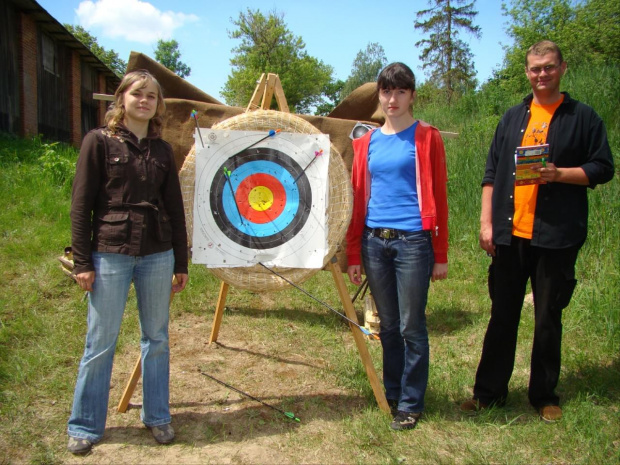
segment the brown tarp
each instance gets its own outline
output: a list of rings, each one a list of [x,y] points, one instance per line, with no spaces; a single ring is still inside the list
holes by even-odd
[[[228,106],[184,80],[162,65],[145,55],[132,51],[128,63],[127,72],[145,68],[154,75],[161,84],[166,101],[167,109],[164,121],[163,138],[173,145],[178,169],[182,166],[183,161],[194,143],[195,122],[191,116],[192,110],[196,110],[200,127],[209,128],[216,123],[244,112],[246,108]],[[374,83],[367,83],[356,90],[339,104],[329,116],[297,115],[312,124],[323,133],[329,135],[331,141],[344,159],[346,166],[350,171],[353,155],[349,135],[358,121],[377,124],[382,122],[378,109],[378,103]]]
[[[191,111],[196,109],[199,127],[208,128],[219,122],[245,112],[245,108],[228,106],[184,80],[162,65],[145,55],[132,51],[128,62],[127,72],[143,69],[147,70],[156,77],[162,87],[167,109],[164,118],[163,138],[172,145],[178,170],[180,170],[186,157],[194,144],[196,122],[191,116]],[[308,115],[297,115],[316,127],[321,133],[329,135],[331,142],[341,155],[350,173],[353,156],[350,134],[357,122],[379,125],[384,121],[380,112],[374,83],[367,83],[354,91],[337,106],[327,117]],[[342,249],[337,253],[337,259],[344,272],[347,266],[343,239]]]

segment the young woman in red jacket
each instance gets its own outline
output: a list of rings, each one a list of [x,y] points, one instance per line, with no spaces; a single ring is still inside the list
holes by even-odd
[[[353,283],[360,285],[362,265],[380,317],[380,336],[383,352],[383,378],[386,396],[394,417],[390,427],[396,430],[411,429],[415,427],[424,409],[424,397],[428,381],[429,363],[429,347],[425,311],[430,281],[447,278],[448,224],[445,149],[438,129],[412,117],[412,106],[416,95],[414,74],[409,67],[401,63],[392,63],[380,72],[377,83],[379,101],[386,120],[381,128],[370,131],[353,141],[354,154],[352,177],[354,196],[353,215],[347,234],[348,276]]]

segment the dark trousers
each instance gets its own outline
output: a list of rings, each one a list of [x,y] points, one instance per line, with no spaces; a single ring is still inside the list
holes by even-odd
[[[492,301],[491,315],[484,341],[483,348],[474,386],[474,398],[486,404],[503,404],[508,394],[508,386],[514,367],[518,328],[528,279],[530,279],[534,297],[535,317],[534,341],[532,350],[528,394],[530,403],[537,408],[547,405],[559,405],[559,397],[554,393],[559,377],[561,361],[562,311],[569,303],[576,283],[574,270],[577,257],[581,245],[563,249],[549,249],[531,246],[529,240],[513,236],[511,246],[497,246],[495,256],[489,269],[489,291]]]

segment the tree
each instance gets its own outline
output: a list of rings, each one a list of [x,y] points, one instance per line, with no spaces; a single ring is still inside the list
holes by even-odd
[[[472,23],[478,12],[473,9],[475,1],[462,6],[465,0],[429,0],[430,9],[418,11],[415,27],[426,33],[431,32],[430,37],[416,42],[416,47],[424,46],[419,57],[423,63],[422,68],[430,71],[429,76],[433,81],[437,83],[439,88],[445,91],[449,102],[455,91],[463,91],[476,85],[473,56],[468,45],[459,38],[459,29],[464,30],[479,39],[481,35],[480,28]]]
[[[504,81],[501,86],[508,90],[521,94],[530,90],[528,81],[524,78],[525,54],[528,48],[535,43],[544,40],[551,40],[557,43],[562,48],[562,35],[566,25],[574,20],[574,12],[570,4],[571,0],[513,0],[510,5],[502,4],[503,15],[510,17],[510,21],[506,30],[508,36],[513,39],[513,45],[506,49],[502,74]]]
[[[322,102],[316,105],[315,115],[327,116],[341,101],[343,97],[343,88],[346,82],[339,79],[338,80],[327,83],[323,91],[324,99],[323,97]]]
[[[569,63],[577,65],[594,63],[615,64],[620,64],[620,3],[616,0],[590,0],[583,3],[577,4],[575,8],[575,21],[566,25],[566,31],[563,52],[565,48],[568,55]]]
[[[357,54],[352,66],[352,70],[350,75],[345,82],[342,92],[342,99],[360,86],[368,82],[375,82],[380,72],[387,64],[387,60],[383,47],[377,43],[369,43],[365,50],[360,50]]]
[[[73,26],[69,24],[64,24],[64,27],[77,39],[84,45],[102,62],[107,66],[119,77],[121,77],[125,74],[127,63],[119,58],[118,54],[112,50],[106,51],[103,47],[98,44],[97,39],[81,26]]]
[[[248,8],[246,12],[241,12],[237,20],[230,20],[238,28],[228,34],[232,39],[241,39],[241,44],[232,50],[234,55],[230,61],[232,69],[222,92],[227,105],[246,106],[250,100],[258,80],[263,73],[278,73],[290,110],[297,113],[306,113],[322,103],[328,84],[332,82],[333,69],[319,60],[306,54],[304,40],[293,35],[287,28],[282,15],[272,12],[266,17],[258,10],[254,11]]]
[[[504,14],[512,19],[507,31],[508,35],[514,39],[514,44],[506,53],[506,68],[523,68],[524,63],[523,58],[526,51],[532,44],[544,39],[552,40],[560,46],[565,60],[573,67],[598,63],[620,63],[620,3],[616,0],[589,0],[576,3],[569,0],[512,0],[510,7],[503,5]]]
[[[500,85],[506,90],[520,93],[529,91],[528,83],[523,77],[525,63],[524,59],[527,49],[536,42],[546,39],[556,42],[562,51],[564,60],[569,64],[569,69],[585,66],[591,69],[597,65],[620,65],[620,3],[616,0],[590,0],[575,2],[571,0],[514,0],[508,5],[502,4],[503,13],[511,19],[506,32],[513,40],[513,46],[507,47]]]
[[[179,45],[176,40],[165,41],[160,38],[157,43],[157,47],[154,53],[155,59],[157,61],[169,69],[182,78],[189,76],[191,72],[191,68],[181,61],[180,60],[181,55],[178,49]]]

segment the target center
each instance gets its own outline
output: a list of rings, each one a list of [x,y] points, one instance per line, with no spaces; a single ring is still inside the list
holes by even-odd
[[[259,211],[264,211],[269,209],[273,205],[274,201],[274,196],[272,190],[264,186],[255,186],[250,192],[248,198],[250,205],[254,210]]]

